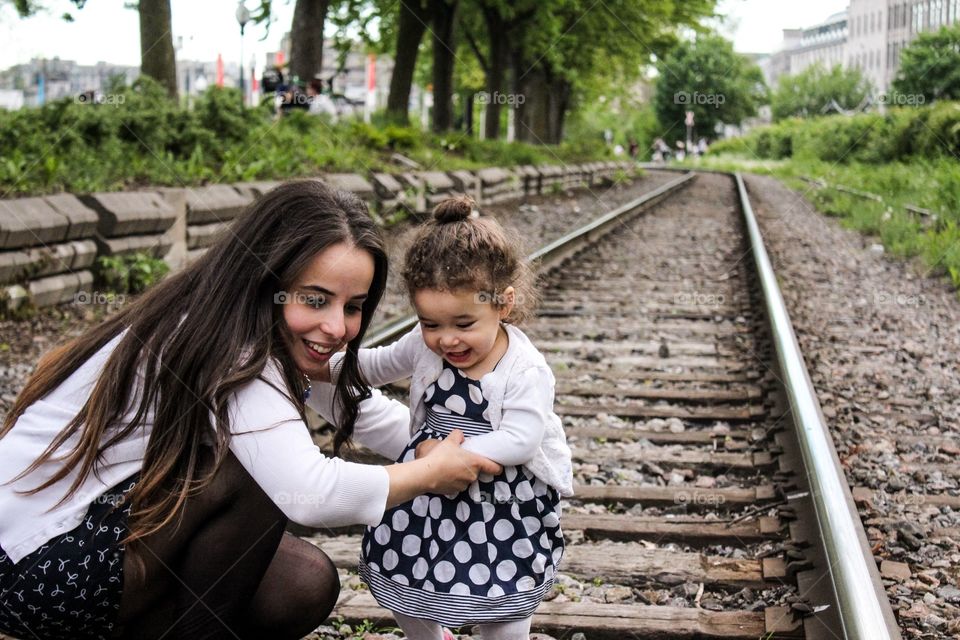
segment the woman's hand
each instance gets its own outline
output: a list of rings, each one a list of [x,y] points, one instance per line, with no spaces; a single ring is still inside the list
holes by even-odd
[[[415,458],[419,459],[424,457],[438,445],[443,441],[435,439],[426,439],[415,447]]]
[[[386,507],[390,507],[398,505],[424,493],[455,494],[467,488],[482,473],[498,474],[503,469],[499,464],[461,448],[464,437],[460,430],[454,430],[446,439],[437,442],[425,456],[410,462],[391,465],[386,467],[390,480],[390,488]]]

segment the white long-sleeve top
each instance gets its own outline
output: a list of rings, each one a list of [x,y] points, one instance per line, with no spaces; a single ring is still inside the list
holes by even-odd
[[[504,325],[509,339],[507,350],[494,370],[481,377],[480,383],[483,396],[488,402],[488,414],[492,428],[492,432],[466,439],[463,448],[488,458],[500,464],[512,466],[524,465],[535,475],[565,496],[573,495],[571,452],[567,445],[560,418],[553,410],[555,380],[546,360],[522,331],[511,325]],[[420,324],[391,345],[369,349],[361,349],[358,356],[361,370],[369,383],[376,387],[410,377],[410,400],[409,431],[411,435],[424,423],[426,416],[424,393],[429,385],[437,380],[442,371],[442,359],[427,347],[423,340]],[[336,375],[343,354],[337,354],[331,361],[331,371]]]
[[[382,518],[389,489],[389,476],[382,466],[357,464],[322,455],[294,406],[277,388],[286,388],[278,363],[271,361],[260,376],[240,389],[230,400],[231,437],[230,451],[290,520],[307,526],[328,527],[362,523],[376,526]],[[61,468],[57,455],[20,480],[10,481],[32,464],[84,405],[107,360],[122,337],[121,333],[97,352],[58,387],[26,409],[11,430],[0,441],[0,545],[15,563],[55,536],[75,528],[82,520],[90,504],[112,487],[140,470],[153,422],[152,413],[131,436],[106,451],[101,465],[84,479],[77,492],[57,506],[76,477],[74,472],[40,492],[28,496],[19,492],[39,486]],[[362,404],[354,435],[358,442],[394,460],[408,441],[406,407],[375,392],[374,397]],[[316,385],[308,403],[329,421],[332,417],[333,385]],[[57,453],[69,451],[77,440],[71,438]],[[185,389],[183,401],[195,401]]]

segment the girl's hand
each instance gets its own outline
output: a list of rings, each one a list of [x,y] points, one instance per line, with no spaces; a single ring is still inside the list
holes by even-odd
[[[424,457],[438,445],[443,441],[435,439],[428,439],[418,444],[415,450],[415,458],[419,459]]]

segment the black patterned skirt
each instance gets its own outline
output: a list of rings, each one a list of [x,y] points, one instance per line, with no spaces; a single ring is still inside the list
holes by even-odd
[[[386,511],[380,526],[365,529],[359,572],[380,605],[409,616],[432,620],[451,627],[526,618],[533,614],[552,584],[565,547],[559,523],[559,496],[556,491],[522,467],[505,467],[499,475],[484,474],[464,492],[450,496],[426,494]],[[444,439],[449,431],[424,425],[408,445],[400,461],[412,459],[415,448],[424,439]]]
[[[139,473],[112,488],[93,502],[82,522],[72,530],[55,537],[15,564],[0,547],[0,632],[23,638],[64,639],[110,638],[114,633],[123,585],[123,562],[124,546],[119,542],[128,534],[129,507],[113,508],[136,483]]]

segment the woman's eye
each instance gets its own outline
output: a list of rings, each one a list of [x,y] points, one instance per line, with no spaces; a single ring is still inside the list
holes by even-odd
[[[463,329],[468,329],[474,325],[474,322],[470,322],[466,323],[461,323],[456,325],[458,328]]]
[[[356,305],[349,305],[346,309],[349,314],[353,315],[362,313],[362,306]]]
[[[326,297],[322,294],[313,293],[311,294],[306,294],[304,297],[304,302],[308,305],[315,308],[320,308],[326,304]]]

